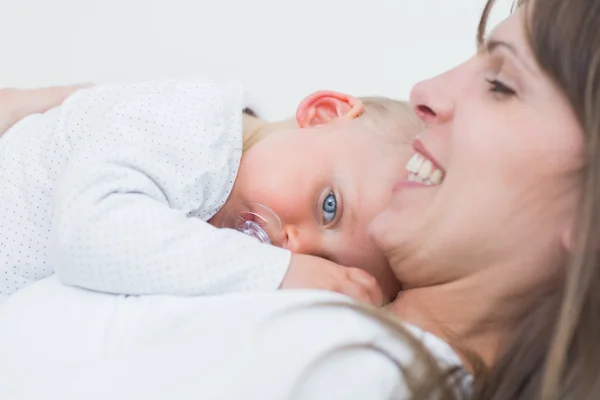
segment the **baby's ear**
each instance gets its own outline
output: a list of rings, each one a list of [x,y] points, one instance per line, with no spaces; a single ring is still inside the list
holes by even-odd
[[[259,118],[256,113],[253,109],[249,107],[244,107],[246,108],[243,108],[242,112],[245,114],[255,118]]]
[[[297,123],[301,128],[322,125],[341,118],[350,119],[354,119],[364,112],[364,106],[362,102],[354,97],[349,95],[328,91],[319,91],[308,96],[299,104],[296,115]]]

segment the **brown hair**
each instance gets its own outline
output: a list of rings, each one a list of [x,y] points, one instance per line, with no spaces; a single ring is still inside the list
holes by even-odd
[[[499,400],[518,399],[600,399],[600,309],[600,265],[598,255],[600,242],[600,121],[600,1],[556,0],[521,1],[517,5],[529,8],[526,26],[530,46],[539,66],[562,91],[570,103],[583,131],[586,143],[585,166],[582,171],[582,193],[579,217],[575,237],[575,248],[565,269],[566,277],[563,287],[550,298],[545,299],[526,319],[498,363],[493,366],[488,375],[477,384],[475,398]],[[483,42],[488,16],[496,0],[488,0],[478,31],[478,43]]]

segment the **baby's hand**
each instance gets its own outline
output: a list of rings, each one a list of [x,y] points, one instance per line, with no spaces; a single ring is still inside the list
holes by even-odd
[[[317,289],[337,292],[349,296],[358,301],[369,303],[378,307],[382,306],[383,298],[383,294],[376,281],[370,274],[358,268],[344,267],[333,262],[314,256],[299,254],[292,254],[290,265],[281,285],[279,289]]]

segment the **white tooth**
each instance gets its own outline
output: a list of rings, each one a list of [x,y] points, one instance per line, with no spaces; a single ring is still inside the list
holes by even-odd
[[[420,167],[424,160],[420,154],[415,154],[413,168],[414,168],[414,172],[417,173]]]
[[[412,173],[408,175],[407,180],[413,182],[411,181],[415,181],[416,176]]]
[[[414,156],[412,156],[408,161],[405,166],[405,169],[409,171],[410,172],[412,172],[411,168],[412,166]]]
[[[414,170],[411,172],[418,173],[419,170],[422,164],[425,160],[421,155],[417,153],[414,158],[415,158],[414,164],[413,166]]]
[[[416,172],[419,170],[416,167],[418,160],[418,154],[414,154],[410,159],[407,164],[406,167],[407,170],[411,172]]]
[[[429,178],[433,185],[439,185],[441,182],[443,178],[443,174],[441,170],[439,169],[435,169]]]
[[[425,160],[422,164],[419,169],[418,175],[421,179],[425,179],[429,177],[431,174],[433,170],[433,165],[430,160]]]

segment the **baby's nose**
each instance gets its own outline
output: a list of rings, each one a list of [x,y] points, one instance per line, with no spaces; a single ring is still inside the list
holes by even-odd
[[[286,244],[284,247],[294,253],[308,254],[313,255],[319,255],[318,237],[318,233],[313,231],[307,227],[300,228],[296,225],[287,225],[284,227],[284,231],[286,238]]]

